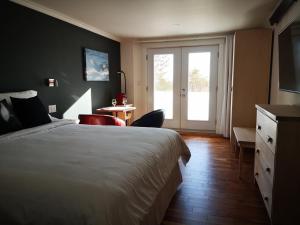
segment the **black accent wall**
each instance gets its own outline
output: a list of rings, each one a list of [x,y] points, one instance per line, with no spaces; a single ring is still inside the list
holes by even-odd
[[[96,108],[110,105],[112,97],[120,90],[120,76],[116,75],[120,68],[120,43],[88,31],[54,18],[8,1],[1,1],[0,8],[0,92],[19,91],[33,89],[38,91],[38,94],[46,107],[51,104],[57,104],[57,113],[52,115],[60,117],[85,93],[90,89],[92,98],[92,107],[94,113]],[[108,52],[109,56],[110,82],[105,82],[97,81],[91,82],[84,81],[83,60],[83,47],[105,52]],[[59,83],[59,87],[49,88],[45,83],[46,78],[53,78],[57,79]]]

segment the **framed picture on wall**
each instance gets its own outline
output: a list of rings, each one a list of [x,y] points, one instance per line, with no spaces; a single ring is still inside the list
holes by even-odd
[[[109,66],[108,53],[98,51],[86,48],[84,48],[85,68],[84,67],[86,81],[109,81]]]

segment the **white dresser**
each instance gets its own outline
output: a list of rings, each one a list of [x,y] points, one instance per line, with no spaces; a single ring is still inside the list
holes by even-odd
[[[256,136],[255,161],[254,175],[273,225],[293,225],[300,224],[300,106],[270,105],[256,105],[257,111]]]

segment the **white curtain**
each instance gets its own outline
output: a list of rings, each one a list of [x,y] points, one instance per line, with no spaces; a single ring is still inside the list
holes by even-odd
[[[231,92],[233,68],[233,42],[234,36],[232,35],[227,35],[226,37],[224,53],[225,54],[224,61],[223,87],[221,90],[222,90],[221,112],[219,120],[220,122],[219,126],[217,128],[217,133],[222,135],[227,138],[230,137],[230,122],[231,100]]]

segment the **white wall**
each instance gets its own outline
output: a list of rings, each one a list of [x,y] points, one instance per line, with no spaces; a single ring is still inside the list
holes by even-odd
[[[121,66],[122,70],[126,73],[127,81],[127,91],[128,103],[134,104],[137,108],[134,113],[134,119],[138,118],[142,115],[146,113],[146,104],[144,100],[145,98],[145,79],[144,77],[145,75],[142,70],[142,47],[135,40],[131,39],[129,40],[123,40],[121,43]],[[122,88],[124,85],[122,82]]]
[[[295,19],[300,17],[300,1],[297,1],[289,10],[284,16],[280,22],[280,23],[275,26],[274,35],[273,59],[272,71],[271,92],[271,104],[293,104],[300,105],[300,94],[287,92],[279,90],[279,62],[278,41],[278,34],[286,28],[289,24],[295,20]]]
[[[127,93],[128,103],[132,103],[134,102],[133,87],[132,89],[133,83],[133,75],[132,77],[133,69],[133,64],[132,62],[133,58],[133,54],[132,41],[128,40],[124,40],[126,41],[121,42],[121,70],[123,70],[125,72],[127,80]],[[123,93],[124,91],[124,84],[123,75],[121,81],[121,87]]]
[[[137,109],[135,113],[135,118],[138,118],[147,112],[146,90],[146,82],[147,78],[146,77],[147,75],[143,73],[143,58],[142,49],[141,45],[135,43],[133,46],[133,68],[134,84],[133,82],[134,88],[134,103],[137,107]]]

